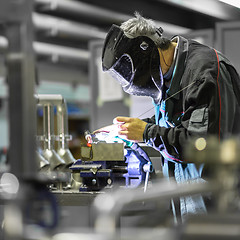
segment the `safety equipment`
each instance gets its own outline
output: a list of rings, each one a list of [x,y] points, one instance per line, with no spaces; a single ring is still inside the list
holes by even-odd
[[[103,47],[102,58],[102,63],[103,71],[108,71],[121,85],[125,92],[134,95],[152,97],[155,103],[158,103],[161,98],[161,92],[163,84],[163,77],[160,65],[160,59],[157,46],[151,38],[147,36],[139,36],[134,38],[130,38],[126,36],[121,28],[113,24],[108,33]],[[156,32],[160,30],[157,28]]]

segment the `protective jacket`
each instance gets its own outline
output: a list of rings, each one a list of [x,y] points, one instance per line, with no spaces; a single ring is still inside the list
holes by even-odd
[[[220,140],[231,135],[240,133],[240,79],[235,69],[228,59],[219,52],[212,48],[192,40],[188,40],[178,35],[172,40],[178,42],[175,66],[169,88],[165,88],[161,102],[155,106],[155,116],[144,120],[148,122],[144,132],[144,141],[159,151],[160,151],[164,159],[163,169],[166,176],[174,176],[177,182],[192,181],[201,181],[202,168],[197,168],[194,163],[187,163],[184,158],[183,149],[190,137],[203,137],[209,135],[216,135]],[[205,211],[205,207],[201,197],[195,199],[188,197],[180,200],[181,215]]]

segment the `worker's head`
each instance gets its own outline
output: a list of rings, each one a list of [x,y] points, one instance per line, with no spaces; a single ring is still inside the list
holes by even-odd
[[[163,79],[160,64],[160,60],[158,48],[165,50],[170,46],[171,42],[167,39],[162,37],[163,30],[161,28],[157,28],[152,20],[146,19],[136,13],[134,17],[123,23],[122,23],[120,27],[113,25],[109,31],[104,43],[102,59],[103,69],[104,71],[108,71],[115,79],[117,79],[122,86],[124,91],[130,94],[145,96],[149,96],[153,98],[156,103],[159,100],[163,83]]]

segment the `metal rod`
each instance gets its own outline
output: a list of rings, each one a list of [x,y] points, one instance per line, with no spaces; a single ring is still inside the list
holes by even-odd
[[[61,106],[59,103],[57,106],[57,132],[58,136],[57,137],[58,143],[58,147],[57,152],[61,158],[63,158],[67,166],[71,165],[76,160],[73,156],[69,149],[68,142],[71,138],[71,137],[68,132],[68,120],[67,105],[65,100],[63,100]]]
[[[57,123],[58,135],[60,139],[59,138],[59,143],[60,147],[64,149],[68,148],[68,142],[66,138],[67,135],[68,137],[68,126],[67,109],[66,102],[65,99],[61,105],[57,105]]]
[[[44,140],[44,148],[47,149],[51,150],[53,149],[54,139],[54,110],[52,105],[48,104],[48,105],[43,106],[43,122]]]
[[[201,193],[201,194],[210,192],[215,191],[220,187],[215,184],[206,183],[186,184],[178,184],[172,180],[162,180],[162,181],[155,183],[152,188],[149,188],[147,193],[145,193],[140,189],[122,190],[118,190],[110,194],[105,194],[97,197],[94,202],[94,207],[97,213],[95,217],[95,228],[97,232],[107,233],[111,234],[117,232],[117,222],[119,218],[121,212],[123,211],[124,207],[131,203],[134,203],[144,201],[158,201],[158,202],[182,196],[192,195]],[[109,228],[106,228],[106,223]]]

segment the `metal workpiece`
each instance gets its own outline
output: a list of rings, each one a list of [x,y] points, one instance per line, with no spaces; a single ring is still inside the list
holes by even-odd
[[[43,149],[42,151],[42,155],[50,164],[50,171],[63,171],[65,168],[65,163],[56,152],[55,150],[51,149]]]
[[[124,161],[124,144],[122,143],[105,143],[99,142],[96,144],[92,144],[91,148],[86,146],[85,148],[84,145],[81,149],[81,155],[83,159],[87,159],[93,161]]]
[[[50,170],[50,164],[48,160],[47,162],[47,159],[42,156],[40,152],[36,150],[36,158],[39,165],[39,171],[48,172],[49,168]]]
[[[36,139],[36,158],[38,166],[39,173],[40,172],[49,172],[50,170],[50,164],[48,160],[44,157],[43,157],[42,153],[41,142],[43,139],[42,135],[41,137],[37,136]]]
[[[74,171],[76,172],[72,172],[71,175],[71,188],[79,192],[79,189],[82,187],[83,183],[82,179],[78,171]]]
[[[73,156],[70,150],[66,148],[59,148],[57,151],[57,153],[60,157],[61,158],[64,160],[66,167],[67,168],[73,164],[76,160]]]

